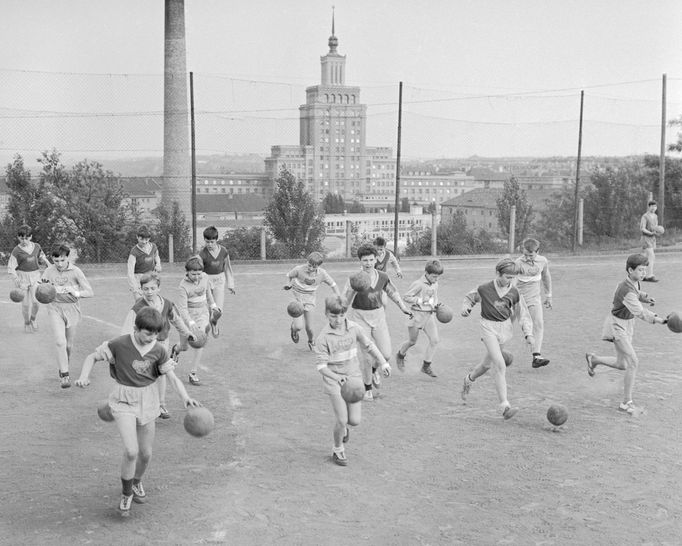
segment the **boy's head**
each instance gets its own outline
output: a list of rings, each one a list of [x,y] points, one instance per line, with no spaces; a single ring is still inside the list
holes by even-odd
[[[136,235],[138,239],[149,240],[151,237],[151,232],[147,225],[140,225],[137,230]]]
[[[357,254],[362,266],[363,270],[368,271],[373,269],[376,263],[377,255],[377,251],[376,247],[372,244],[362,244],[358,249]]]
[[[198,271],[203,271],[204,266],[203,261],[201,257],[197,255],[193,255],[186,261],[185,265],[185,269],[187,272]]]
[[[442,265],[439,260],[431,260],[426,263],[425,267],[425,271],[427,274],[440,275],[443,273],[444,269]]]
[[[31,239],[32,235],[32,228],[27,225],[23,225],[18,228],[17,233],[17,237],[20,239]]]
[[[533,238],[525,238],[522,243],[522,250],[525,257],[532,259],[536,257],[539,251],[540,245],[539,241]]]
[[[64,257],[68,257],[71,249],[66,243],[60,242],[62,243],[57,243],[52,247],[51,252],[51,256],[54,258]]]
[[[337,296],[330,296],[325,299],[325,313],[331,327],[334,328],[338,328],[344,321],[347,310],[347,306],[341,298]]]
[[[203,236],[205,241],[217,241],[219,237],[219,233],[216,227],[214,226],[208,226],[203,232]]]
[[[308,264],[314,268],[318,267],[323,263],[324,259],[323,255],[319,252],[313,252],[308,255],[307,260]]]
[[[374,241],[374,246],[379,250],[384,250],[386,246],[386,240],[382,237],[376,237]]]
[[[648,207],[650,211],[655,210],[656,210],[657,206],[657,202],[654,200],[649,200],[647,204]]]
[[[162,316],[157,310],[152,307],[144,307],[137,312],[135,320],[135,335],[138,341],[144,343],[148,343],[156,339],[159,332],[163,329],[164,323]]]
[[[646,269],[649,264],[647,256],[640,254],[633,254],[627,257],[626,264],[626,270],[629,274],[632,272],[637,273],[638,268],[642,268],[644,276],[647,273]]]
[[[140,278],[140,287],[144,297],[151,299],[157,294],[160,288],[161,279],[157,272],[150,272],[143,274]]]
[[[517,270],[515,262],[510,258],[504,258],[496,264],[496,270],[500,286],[508,286],[517,274]]]

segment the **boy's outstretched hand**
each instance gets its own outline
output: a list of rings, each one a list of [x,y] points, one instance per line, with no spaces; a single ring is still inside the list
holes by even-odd
[[[392,369],[389,363],[387,361],[386,363],[381,365],[381,369],[385,377],[390,377]]]
[[[191,398],[189,398],[184,401],[184,404],[185,408],[194,407],[200,407],[203,405],[199,402]]]

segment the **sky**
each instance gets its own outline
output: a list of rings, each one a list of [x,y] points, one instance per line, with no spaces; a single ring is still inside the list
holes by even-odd
[[[403,81],[402,155],[409,158],[488,156],[572,156],[577,153],[581,89],[584,93],[583,155],[627,155],[660,151],[662,75],[667,74],[667,120],[682,116],[682,8],[677,0],[472,0],[286,0],[185,0],[187,68],[194,73],[197,153],[268,154],[271,144],[298,144],[298,107],[305,102],[305,87],[320,83],[320,56],[327,54],[333,7],[340,54],[346,56],[346,85],[358,85],[368,114],[367,144],[397,147],[398,85]],[[2,0],[3,31],[0,37],[0,159],[19,153],[36,158],[41,150],[53,148],[76,157],[127,157],[161,155],[163,147],[162,110],[163,106],[164,4],[163,0]],[[676,140],[677,129],[668,128],[665,139]]]

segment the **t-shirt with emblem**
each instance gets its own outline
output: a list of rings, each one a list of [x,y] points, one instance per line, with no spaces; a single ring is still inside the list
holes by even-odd
[[[127,334],[106,342],[113,356],[113,360],[109,367],[111,377],[119,384],[134,387],[144,387],[154,383],[160,375],[159,366],[170,360],[165,348],[156,342],[151,349],[143,355],[140,351],[141,347],[133,341],[133,335]]]

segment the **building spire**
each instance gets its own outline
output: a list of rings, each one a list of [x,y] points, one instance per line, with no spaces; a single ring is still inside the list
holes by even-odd
[[[337,54],[336,50],[338,45],[338,39],[335,35],[335,6],[332,6],[332,31],[328,41],[329,49],[329,54]]]

